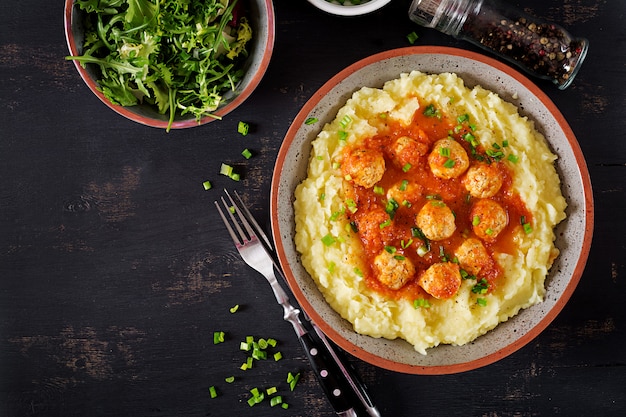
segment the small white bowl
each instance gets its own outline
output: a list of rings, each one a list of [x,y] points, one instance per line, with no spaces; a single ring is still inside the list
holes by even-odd
[[[344,6],[335,0],[307,0],[316,7],[328,13],[341,16],[352,16],[363,15],[372,12],[381,8],[390,2],[392,0],[362,0],[362,4],[351,4],[350,0],[346,0]]]

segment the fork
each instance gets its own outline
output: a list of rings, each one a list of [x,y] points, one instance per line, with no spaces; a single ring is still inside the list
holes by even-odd
[[[269,251],[272,247],[269,240],[236,192],[240,205],[239,207],[225,189],[228,202],[221,196],[221,200],[225,210],[215,200],[215,205],[236,247],[242,258],[247,264],[265,277],[269,283],[279,304],[283,307],[283,319],[291,323],[302,345],[317,379],[337,415],[343,417],[358,417],[357,409],[350,404],[356,396],[371,417],[380,417],[380,414],[369,398],[364,386],[356,377],[352,376],[346,367],[341,361],[324,335],[313,323],[310,323],[322,344],[318,342],[309,332],[300,319],[301,311],[290,303],[287,294],[278,282],[274,270],[281,272]],[[250,224],[251,222],[258,231],[258,235]],[[229,214],[230,222],[225,215],[224,211]]]

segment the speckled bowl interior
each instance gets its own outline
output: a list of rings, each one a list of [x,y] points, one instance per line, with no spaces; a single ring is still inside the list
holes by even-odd
[[[245,74],[234,90],[225,94],[219,108],[214,112],[215,116],[222,117],[232,111],[244,102],[257,87],[264,75],[269,64],[273,51],[275,32],[275,25],[273,5],[271,0],[245,0],[244,4],[253,32],[253,36],[249,49],[249,56],[244,65]],[[77,61],[73,62],[81,77],[88,87],[105,105],[124,117],[144,125],[160,128],[167,128],[169,121],[169,115],[160,113],[153,107],[147,104],[125,107],[112,104],[98,89],[98,66],[89,63],[84,69]],[[66,0],[64,17],[65,23],[65,35],[70,55],[77,56],[82,54],[84,35],[82,20],[82,12],[75,4],[75,0]],[[194,127],[214,121],[216,117],[206,116],[198,123],[193,115],[177,116],[171,127],[175,129]]]
[[[525,345],[545,329],[562,309],[580,280],[588,256],[593,229],[593,200],[589,176],[584,158],[573,132],[560,112],[547,96],[529,80],[506,65],[481,55],[457,49],[425,46],[399,49],[372,56],[356,63],[336,75],[314,94],[294,120],[279,151],[271,188],[271,214],[273,236],[276,242],[279,259],[296,298],[304,310],[339,347],[368,362],[395,371],[418,374],[446,374],[470,370],[495,362]],[[469,87],[479,85],[497,93],[505,100],[517,105],[521,114],[529,117],[546,137],[552,150],[558,155],[557,169],[562,181],[562,191],[568,203],[567,219],[558,226],[556,246],[562,251],[551,269],[546,282],[547,292],[545,301],[527,309],[469,344],[462,346],[441,345],[430,349],[425,356],[415,352],[412,346],[403,340],[390,340],[360,335],[328,305],[312,279],[302,265],[294,243],[295,230],[293,204],[295,187],[306,177],[311,143],[325,124],[335,118],[337,112],[354,92],[364,86],[379,88],[387,81],[413,69],[429,73],[453,72],[459,75]],[[303,123],[309,117],[316,117],[320,122],[310,125]]]

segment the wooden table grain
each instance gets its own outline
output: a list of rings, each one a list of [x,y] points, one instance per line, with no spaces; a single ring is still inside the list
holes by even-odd
[[[405,35],[416,31],[419,45],[445,45],[477,50],[470,45],[411,23],[407,17],[408,1],[395,0],[381,10],[363,17],[341,18],[321,13],[304,0],[275,0],[276,44],[267,74],[249,100],[222,120],[201,127],[168,133],[129,122],[106,108],[90,93],[69,61],[63,31],[62,0],[2,2],[0,8],[0,416],[92,417],[267,416],[334,416],[311,373],[290,325],[284,322],[266,282],[240,260],[212,205],[223,187],[239,189],[257,217],[268,220],[269,190],[274,162],[283,137],[299,109],[324,82],[348,65],[375,53],[410,45]],[[405,375],[377,368],[355,358],[348,358],[368,385],[383,416],[626,416],[626,284],[625,275],[626,95],[626,2],[599,0],[530,0],[516,3],[529,12],[559,22],[575,34],[590,39],[590,52],[573,85],[564,91],[538,81],[568,120],[585,154],[594,190],[596,216],[595,233],[587,266],[576,292],[556,320],[530,344],[493,365],[460,374],[437,376]],[[283,360],[260,361],[249,371],[238,370],[247,357],[238,345],[247,335],[276,338]],[[251,388],[276,387],[290,407],[284,411],[263,403],[251,408],[246,402]],[[222,162],[236,165],[244,175],[238,184],[217,173]],[[301,372],[301,380],[293,393],[286,384],[287,372]],[[236,133],[239,120],[251,123],[251,133],[245,137]],[[213,344],[214,331],[225,331],[225,343]],[[255,154],[247,161],[239,153],[247,147]],[[203,191],[204,180],[212,180],[215,190]],[[218,398],[210,398],[208,387],[216,386]],[[232,374],[237,379],[229,385],[224,379]],[[228,310],[237,303],[241,308],[234,314]]]

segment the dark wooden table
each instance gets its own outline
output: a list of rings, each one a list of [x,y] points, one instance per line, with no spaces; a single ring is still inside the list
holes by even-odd
[[[2,2],[0,8],[0,416],[112,416],[116,417],[245,416],[330,416],[334,414],[314,379],[290,326],[286,324],[266,282],[239,259],[212,205],[222,187],[239,189],[257,217],[268,220],[270,183],[274,162],[284,134],[301,106],[329,78],[348,65],[371,54],[409,45],[406,35],[415,30],[420,37],[416,44],[475,48],[437,32],[417,27],[407,19],[408,1],[395,0],[379,12],[359,18],[337,18],[319,11],[303,0],[276,0],[276,43],[269,70],[252,97],[222,121],[196,128],[168,133],[129,122],[109,110],[89,92],[66,56],[61,0]],[[521,3],[529,12],[557,21],[591,42],[589,55],[572,87],[564,91],[539,83],[568,120],[585,154],[594,189],[596,219],[594,240],[585,273],[574,295],[557,319],[529,345],[493,365],[456,375],[430,376],[398,374],[349,358],[368,385],[383,416],[626,416],[626,289],[625,272],[626,55],[625,2],[600,0],[529,0]],[[237,371],[247,355],[239,350],[239,341],[248,335],[277,338],[283,360],[259,362],[251,371]],[[272,408],[266,403],[248,407],[248,389],[276,386],[290,406],[287,410]],[[236,164],[245,174],[238,184],[218,174],[221,162]],[[303,375],[294,393],[289,391],[285,382],[288,371]],[[236,134],[238,121],[248,121],[253,128],[247,137]],[[213,345],[213,331],[226,331],[226,343]],[[246,147],[256,155],[246,162],[239,154]],[[211,400],[208,388],[215,385],[220,396]],[[212,180],[215,190],[203,191],[204,180]],[[242,307],[235,315],[228,311],[235,303]],[[238,377],[231,385],[223,380],[232,374]]]

